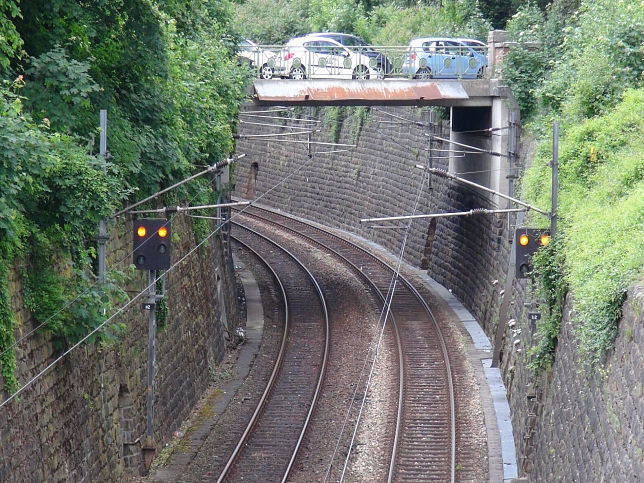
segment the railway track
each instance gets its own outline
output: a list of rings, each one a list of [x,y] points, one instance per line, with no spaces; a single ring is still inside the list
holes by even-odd
[[[454,390],[448,351],[439,326],[424,298],[406,278],[399,276],[397,285],[390,302],[391,322],[395,325],[400,341],[399,368],[400,386],[396,424],[393,432],[388,477],[388,481],[454,481],[456,468],[456,432]],[[269,224],[303,238],[342,259],[370,282],[384,302],[390,290],[395,269],[362,248],[347,240],[320,228],[252,205],[245,209],[241,216],[235,216],[235,222],[247,224],[251,223]],[[348,447],[341,451],[346,454],[351,451]]]
[[[328,354],[329,323],[326,303],[316,279],[297,258],[257,232],[237,227],[234,234],[235,241],[257,252],[261,252],[261,258],[273,269],[286,299],[286,324],[279,354],[276,363],[265,390],[245,430],[219,476],[218,481],[285,481],[291,469],[317,400],[325,371]]]

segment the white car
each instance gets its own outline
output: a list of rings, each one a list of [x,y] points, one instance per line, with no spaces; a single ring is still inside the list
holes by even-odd
[[[275,75],[276,69],[276,62],[275,53],[271,51],[263,49],[253,42],[247,39],[243,39],[240,44],[240,49],[238,55],[241,64],[245,64],[254,70],[258,70],[259,76],[262,79],[271,79]]]
[[[317,78],[364,79],[378,78],[378,72],[370,66],[370,58],[362,53],[351,50],[335,40],[318,35],[294,38],[289,41],[280,54],[284,75],[292,79]]]

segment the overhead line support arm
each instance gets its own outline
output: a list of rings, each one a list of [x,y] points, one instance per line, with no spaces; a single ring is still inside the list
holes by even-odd
[[[530,210],[532,210],[542,214],[545,216],[550,217],[550,213],[534,206],[512,197],[487,187],[460,177],[443,170],[435,168],[428,168],[422,165],[416,165],[416,168],[425,169],[432,173],[446,178],[453,179],[461,183],[472,186],[491,193],[525,207]]]

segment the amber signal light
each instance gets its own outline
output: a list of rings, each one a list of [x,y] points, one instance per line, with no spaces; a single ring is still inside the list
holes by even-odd
[[[158,233],[159,237],[164,238],[167,236],[168,232],[167,228],[165,227],[160,227],[158,231]]]
[[[529,242],[529,238],[527,234],[521,234],[519,238],[519,244],[522,246],[527,246]]]
[[[137,229],[137,234],[139,237],[143,237],[146,235],[147,231],[145,226],[139,225]]]
[[[547,246],[550,242],[550,236],[546,234],[542,234],[539,239],[540,246]]]

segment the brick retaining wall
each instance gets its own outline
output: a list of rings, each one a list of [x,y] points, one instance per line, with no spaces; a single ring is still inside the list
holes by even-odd
[[[135,302],[122,319],[128,327],[118,342],[102,346],[87,342],[69,354],[49,372],[22,393],[19,399],[0,409],[0,481],[118,481],[127,472],[138,475],[142,468],[141,445],[145,435],[146,411],[148,313],[141,310],[141,304]],[[209,382],[209,368],[224,355],[224,328],[221,321],[222,303],[227,309],[230,330],[237,316],[236,298],[232,267],[225,257],[221,239],[213,236],[209,247],[197,252],[169,274],[166,286],[169,316],[165,326],[158,329],[156,341],[157,366],[155,400],[155,436],[158,450],[162,448],[190,411]],[[55,351],[48,335],[35,334],[17,347],[18,378],[23,383],[53,361],[60,353]],[[131,225],[130,221],[112,229],[112,238],[108,244],[108,268],[124,258],[126,267],[130,263]],[[18,317],[16,339],[31,330],[34,324],[20,297],[22,282],[16,270],[10,282],[13,308]],[[173,263],[196,244],[192,229],[181,215],[173,220]],[[128,289],[132,296],[147,285],[147,272],[136,273]],[[224,286],[222,301],[217,294],[217,276]],[[0,379],[0,395],[7,397]]]
[[[360,223],[360,218],[410,214],[416,202],[422,171],[414,166],[428,162],[430,112],[428,108],[372,108],[358,138],[356,110],[350,110],[341,127],[338,143],[359,145],[349,152],[308,157],[307,144],[292,144],[260,138],[244,138],[244,136],[278,132],[276,128],[246,124],[240,125],[237,153],[248,154],[238,164],[235,174],[236,194],[242,197],[262,196],[260,202],[321,223],[350,231],[380,244],[394,253],[399,251],[405,230],[371,229]],[[433,225],[428,219],[414,221],[407,242],[405,260],[418,267],[429,268],[430,275],[455,293],[478,319],[487,323],[498,307],[498,294],[492,282],[503,277],[507,260],[507,216],[476,215],[467,217],[438,218]],[[488,199],[477,191],[434,175],[425,185],[416,213],[464,211],[476,208],[493,208]],[[325,119],[325,108],[304,108],[297,111],[300,119]],[[331,142],[332,133],[328,122],[314,125],[324,132],[312,134],[312,141]],[[433,146],[435,159],[433,167],[448,169],[448,160],[438,150],[447,148],[437,144]],[[443,137],[449,137],[448,127],[444,123],[436,128]],[[337,148],[314,145],[313,150],[326,151]],[[256,183],[252,182],[253,164],[257,167]],[[380,224],[404,227],[404,222]],[[244,120],[250,121],[255,118],[240,116]],[[289,174],[287,181],[275,186]],[[306,140],[306,136],[299,136],[297,140]],[[399,117],[411,120],[403,123]]]

